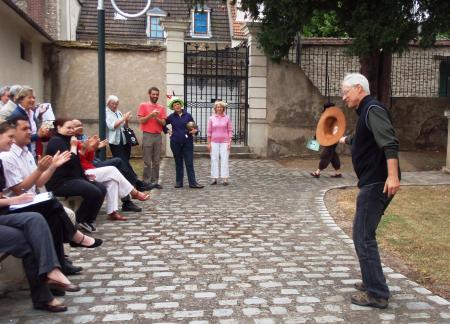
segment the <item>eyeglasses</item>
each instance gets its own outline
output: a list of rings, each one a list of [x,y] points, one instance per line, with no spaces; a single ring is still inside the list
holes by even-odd
[[[350,91],[355,87],[353,85],[352,87],[345,89],[344,89],[341,91],[342,97],[347,96]]]

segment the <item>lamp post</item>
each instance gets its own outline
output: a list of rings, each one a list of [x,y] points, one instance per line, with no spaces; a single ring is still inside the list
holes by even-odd
[[[105,107],[105,92],[106,94],[105,86],[106,84],[105,79],[105,21],[104,0],[98,0],[97,12],[98,30],[98,102],[99,124],[99,135],[101,139],[105,139],[106,135],[106,125],[105,120],[106,116]],[[149,9],[151,4],[151,0],[147,0],[147,4],[143,10],[134,14],[128,14],[119,9],[114,0],[110,0],[115,11],[121,15],[128,18],[136,18],[146,13]],[[106,157],[106,149],[104,148],[100,150],[100,159],[104,160]]]

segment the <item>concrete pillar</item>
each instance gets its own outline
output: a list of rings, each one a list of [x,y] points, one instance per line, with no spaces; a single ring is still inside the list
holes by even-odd
[[[178,20],[167,18],[162,19],[162,24],[167,34],[166,41],[166,88],[167,94],[171,95],[173,93],[184,100],[184,42],[185,34],[190,22],[189,20]],[[170,147],[170,143],[169,136],[166,134],[166,156],[173,157]],[[170,109],[166,113],[171,114]]]
[[[448,119],[448,128],[447,145],[446,164],[446,165],[447,166],[443,167],[443,171],[447,173],[450,173],[450,109],[447,109],[444,113],[444,114]]]
[[[248,102],[249,106],[248,115],[248,145],[252,151],[262,157],[267,156],[267,141],[268,137],[267,114],[267,56],[258,47],[257,34],[260,29],[260,23],[246,23],[244,32],[248,39],[249,53],[249,59]]]

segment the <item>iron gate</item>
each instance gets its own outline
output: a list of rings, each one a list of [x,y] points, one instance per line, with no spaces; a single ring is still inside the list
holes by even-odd
[[[228,103],[227,113],[233,123],[233,136],[232,140],[234,144],[247,145],[248,79],[248,48],[246,44],[233,48],[219,48],[218,44],[185,43],[184,72],[184,96],[186,103],[185,109],[191,114],[199,127],[199,132],[195,139],[196,143],[207,143],[207,122],[213,111],[213,104],[217,99]]]

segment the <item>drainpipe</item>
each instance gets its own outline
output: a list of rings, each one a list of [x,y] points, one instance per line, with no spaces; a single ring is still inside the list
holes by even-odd
[[[98,6],[97,10],[98,14],[98,77],[98,96],[99,128],[99,136],[101,140],[105,139],[106,135],[106,129],[105,120],[106,116],[105,107],[105,45],[105,21],[104,0],[98,0]],[[102,148],[100,151],[99,158],[104,161],[106,157],[106,149]]]
[[[446,164],[447,165],[443,167],[443,171],[446,173],[450,173],[450,109],[448,109],[444,112],[444,116],[446,116],[448,120],[448,126],[447,145]]]

